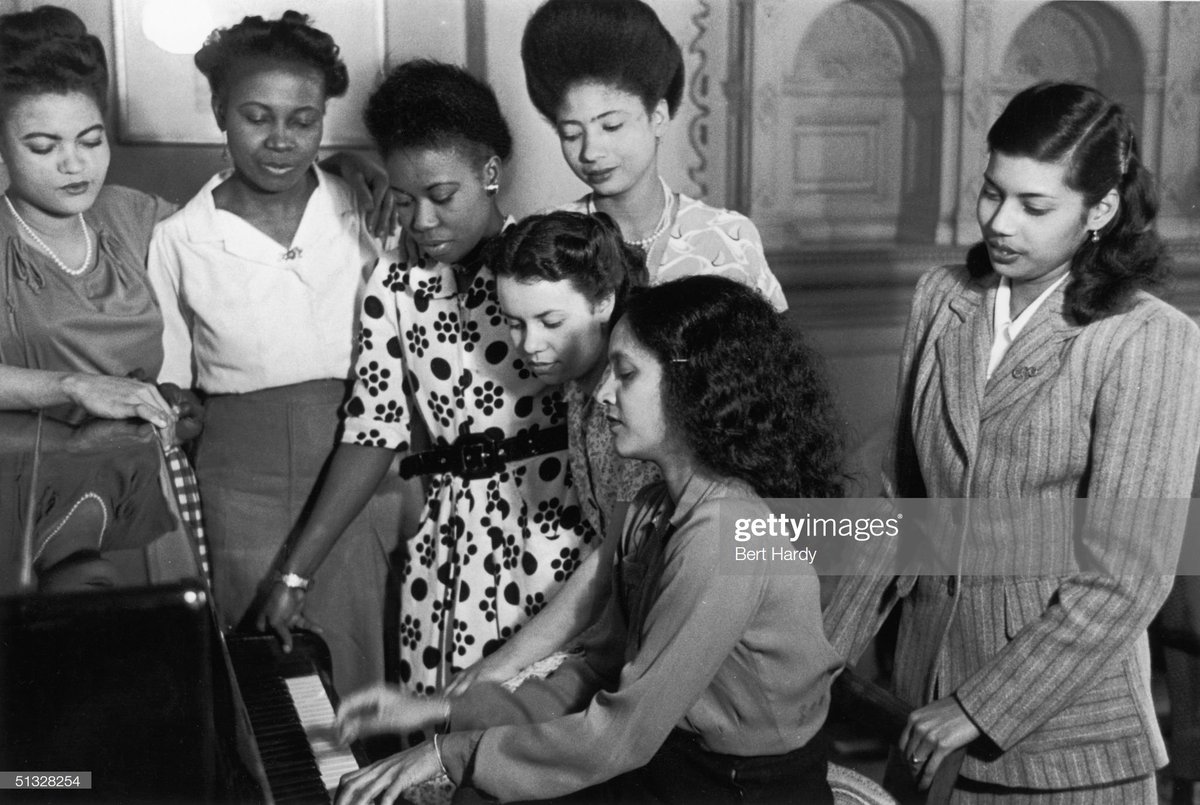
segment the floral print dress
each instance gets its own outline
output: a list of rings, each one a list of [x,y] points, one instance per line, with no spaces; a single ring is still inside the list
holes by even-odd
[[[450,473],[430,476],[420,532],[406,544],[407,555],[401,567],[400,630],[400,680],[415,693],[428,693],[447,684],[453,675],[492,651],[537,613],[598,541],[580,510],[564,450],[506,464],[502,473],[472,481]],[[344,442],[410,451],[414,405],[427,428],[435,448],[450,445],[466,433],[503,438],[564,423],[565,406],[559,387],[547,387],[519,360],[498,306],[494,273],[467,258],[465,268],[438,263],[404,264],[384,257],[371,276],[363,302],[355,388],[346,410]]]

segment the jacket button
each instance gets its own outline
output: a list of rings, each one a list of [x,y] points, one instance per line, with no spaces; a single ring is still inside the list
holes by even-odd
[[[956,577],[949,577],[947,581],[947,594],[952,597],[956,595],[957,587],[958,586]]]

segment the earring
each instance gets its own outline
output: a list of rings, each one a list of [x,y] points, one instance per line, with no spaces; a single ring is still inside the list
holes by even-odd
[[[497,194],[500,188],[498,181],[493,181],[488,184],[484,188],[488,195],[493,196]]]
[[[1093,244],[1099,243],[1100,239],[1100,234],[1099,230],[1091,230],[1090,239]]]

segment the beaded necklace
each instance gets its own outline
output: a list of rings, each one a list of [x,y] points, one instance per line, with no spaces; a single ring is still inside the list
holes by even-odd
[[[92,262],[93,252],[93,242],[89,233],[82,212],[77,215],[86,245],[86,254],[83,262],[78,269],[70,269],[58,256],[40,237],[36,232],[20,215],[6,193],[4,198],[9,210],[22,228],[38,246],[47,253],[56,265],[65,273],[71,276],[79,276],[87,270]]]
[[[649,249],[669,226],[672,216],[673,197],[665,181],[660,178],[664,194],[664,206],[656,227],[651,234],[644,238],[637,240],[623,239],[626,244],[642,248],[644,250],[649,251]],[[589,194],[587,201],[587,212],[592,215],[597,212],[592,195]]]

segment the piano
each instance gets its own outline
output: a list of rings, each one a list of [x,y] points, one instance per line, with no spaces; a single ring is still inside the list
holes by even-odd
[[[38,438],[36,416],[0,413],[0,770],[20,772],[91,772],[91,791],[22,791],[21,802],[331,802],[342,775],[366,764],[361,746],[339,746],[331,729],[337,702],[332,686],[328,648],[316,634],[299,633],[289,655],[269,635],[225,635],[218,628],[206,582],[186,532],[172,526],[172,502],[163,496],[154,469],[162,457],[149,429],[110,423],[82,438],[59,423],[46,422]],[[32,572],[34,586],[19,583],[17,568],[23,561]]]
[[[284,654],[274,636],[265,635],[235,636],[228,639],[229,654],[257,750],[251,757],[261,759],[261,775],[275,803],[332,801],[342,775],[366,765],[366,757],[359,745],[347,747],[339,744],[333,731],[336,699],[329,677],[330,662],[328,649],[319,636],[306,632],[295,635],[292,653]]]

